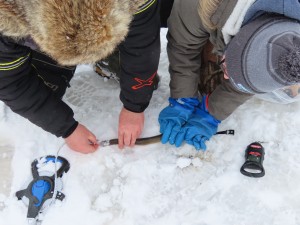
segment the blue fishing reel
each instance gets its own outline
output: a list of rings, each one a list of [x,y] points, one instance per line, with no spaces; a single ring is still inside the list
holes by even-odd
[[[67,173],[70,168],[70,164],[65,158],[61,157],[50,156],[46,156],[35,160],[31,163],[31,168],[33,179],[29,184],[27,188],[16,192],[16,195],[18,199],[23,201],[28,207],[27,217],[29,224],[37,224],[40,219],[39,218],[40,214],[42,214],[54,200],[58,200],[62,201],[66,196],[62,193],[62,177],[64,173]]]

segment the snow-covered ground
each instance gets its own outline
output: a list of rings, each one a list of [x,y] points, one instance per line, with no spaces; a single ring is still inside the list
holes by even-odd
[[[23,187],[31,177],[30,164],[35,158],[49,154],[54,155],[61,148],[59,154],[69,160],[72,169],[63,177],[66,198],[64,202],[52,206],[45,216],[43,225],[148,225],[300,225],[300,219],[300,130],[300,104],[278,105],[253,99],[242,106],[226,120],[221,123],[219,130],[235,129],[236,136],[216,135],[208,143],[208,151],[198,152],[188,145],[179,148],[159,143],[141,147],[137,146],[120,151],[116,146],[101,148],[93,154],[83,155],[72,151],[63,145],[63,141],[43,131],[0,104],[0,158],[1,168],[5,167],[3,162],[9,162],[10,156],[9,149],[14,149],[11,165],[11,186],[7,195],[4,179],[9,178],[9,173],[1,173],[0,214],[0,225],[25,225],[27,209],[24,204],[16,199],[15,192]],[[64,99],[74,109],[76,118],[92,130],[100,140],[117,137],[118,115],[122,105],[118,98],[119,92],[118,84],[111,80],[105,81],[94,74],[91,66],[80,66]],[[166,31],[162,30],[162,51],[159,72],[162,78],[158,89],[154,94],[150,105],[146,112],[146,123],[142,137],[159,134],[158,114],[166,106],[169,93],[168,61],[165,50],[166,44],[164,37]],[[266,153],[264,163],[266,174],[263,178],[250,178],[242,175],[239,170],[244,161],[244,151],[247,145],[254,141],[263,141]]]

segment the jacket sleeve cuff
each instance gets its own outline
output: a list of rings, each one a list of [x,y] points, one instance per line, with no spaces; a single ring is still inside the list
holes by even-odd
[[[208,100],[209,109],[209,113],[216,118],[216,119],[221,121],[224,120],[232,114],[238,107],[251,98],[252,98],[253,94],[249,94],[241,92],[235,89],[229,80],[225,80],[222,84],[217,87],[209,96],[209,102]]]
[[[137,104],[134,104],[132,103],[122,96],[122,93],[120,96],[120,99],[123,104],[124,108],[128,110],[129,111],[133,112],[138,113],[144,112],[147,107],[148,107],[149,103],[149,102]]]
[[[75,122],[64,134],[63,136],[62,134],[62,138],[66,138],[70,136],[75,130],[77,127],[79,123],[76,121]]]

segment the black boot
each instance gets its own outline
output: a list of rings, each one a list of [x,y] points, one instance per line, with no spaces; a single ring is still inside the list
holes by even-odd
[[[153,89],[156,90],[158,89],[158,85],[160,81],[160,77],[158,74],[154,77],[153,82]]]
[[[119,82],[120,78],[120,61],[119,50],[116,50],[110,55],[106,58],[95,63],[95,72],[101,76],[102,77],[109,79],[114,79]]]

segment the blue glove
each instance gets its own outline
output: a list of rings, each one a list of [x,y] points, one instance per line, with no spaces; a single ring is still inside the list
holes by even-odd
[[[170,144],[174,144],[175,143],[175,139],[178,133],[181,129],[182,125],[184,125],[195,109],[196,106],[200,104],[199,100],[195,97],[196,98],[178,98],[180,99],[169,98],[169,102],[171,104],[165,108],[160,112],[158,120],[160,124],[160,131],[163,135],[162,136],[161,142],[164,144],[168,142],[169,140]]]
[[[177,147],[181,145],[184,140],[189,144],[194,146],[197,150],[203,149],[205,152],[206,148],[205,142],[211,138],[217,131],[218,126],[221,121],[217,120],[211,115],[209,113],[206,106],[206,103],[208,99],[208,96],[204,96],[200,105],[196,108],[194,113],[190,117],[187,122],[182,128],[180,132],[178,133],[175,144]]]

